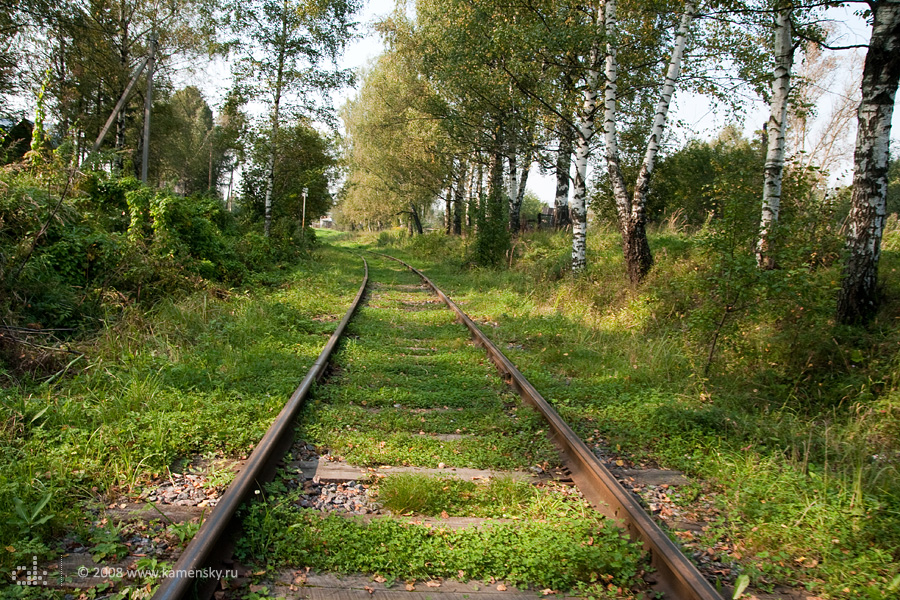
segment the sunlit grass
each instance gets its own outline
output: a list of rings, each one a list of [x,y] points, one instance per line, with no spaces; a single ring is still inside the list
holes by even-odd
[[[471,345],[466,330],[455,321],[455,315],[426,290],[417,276],[396,263],[370,255],[372,287],[367,304],[355,317],[351,330],[361,335],[346,342],[335,358],[337,374],[329,384],[318,389],[308,411],[304,414],[300,435],[355,465],[397,464],[436,467],[442,463],[447,466],[486,468],[518,468],[557,460],[549,440],[538,432],[543,426],[537,416],[508,391],[483,351]],[[440,439],[435,435],[457,434],[460,439]]]
[[[289,271],[270,274],[272,286],[247,293],[236,289],[224,299],[202,292],[178,301],[163,300],[145,313],[135,308],[77,347],[86,355],[66,375],[47,382],[0,390],[5,427],[0,430],[0,530],[11,551],[4,551],[0,566],[27,554],[47,555],[51,537],[80,524],[83,500],[135,493],[151,475],[161,473],[177,459],[203,454],[244,455],[256,444],[320,352],[337,322],[330,317],[347,309],[362,279],[362,260],[349,253],[326,248]],[[28,507],[36,506],[47,493],[52,496],[42,513],[54,517],[42,525],[13,524],[15,498]]]
[[[570,237],[544,232],[523,236],[515,246],[516,258],[512,270],[470,269],[465,260],[465,240],[381,238],[381,249],[413,262],[467,311],[584,438],[599,438],[634,457],[688,472],[705,481],[709,499],[724,516],[705,533],[706,544],[724,540],[740,549],[741,559],[723,554],[720,560],[736,562],[761,586],[799,582],[828,597],[890,597],[900,589],[900,487],[900,393],[900,334],[895,325],[900,309],[900,257],[888,233],[881,268],[884,304],[877,320],[867,331],[837,327],[831,319],[840,264],[776,274],[779,289],[765,301],[744,303],[724,320],[713,355],[710,344],[725,308],[716,295],[719,283],[710,256],[690,234],[670,228],[650,236],[657,265],[638,289],[626,284],[618,234],[600,229],[589,234],[589,270],[583,278],[573,278],[567,272]],[[357,237],[356,246],[374,242],[373,238]]]

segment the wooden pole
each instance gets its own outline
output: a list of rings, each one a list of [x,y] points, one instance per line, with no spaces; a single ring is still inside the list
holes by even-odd
[[[91,150],[91,154],[98,150],[110,128],[130,95],[139,77],[150,60],[149,55],[139,66],[108,119],[97,138]]]
[[[142,183],[146,184],[148,176],[149,145],[150,139],[150,126],[153,92],[153,81],[155,65],[155,54],[158,43],[156,37],[150,37],[150,53],[148,59],[147,91],[145,100],[144,115],[143,144],[141,179]]]

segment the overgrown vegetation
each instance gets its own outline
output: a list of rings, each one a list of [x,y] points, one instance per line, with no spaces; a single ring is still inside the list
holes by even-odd
[[[895,274],[900,264],[900,232],[893,217],[886,230],[882,268],[884,304],[873,325],[866,329],[837,326],[832,315],[841,268],[827,248],[840,248],[836,230],[806,225],[815,222],[809,207],[789,208],[779,247],[779,270],[759,271],[752,261],[753,213],[742,208],[741,194],[728,196],[725,188],[716,194],[719,215],[695,231],[672,218],[650,234],[658,263],[644,285],[633,289],[623,282],[618,233],[598,226],[589,235],[590,269],[584,278],[566,275],[570,240],[565,235],[541,232],[520,237],[515,243],[509,271],[471,269],[466,241],[434,234],[410,239],[382,234],[377,243],[421,267],[476,320],[492,324],[484,329],[586,440],[638,460],[686,471],[701,482],[684,493],[685,506],[711,505],[698,546],[712,548],[721,541],[718,558],[751,577],[756,586],[766,589],[777,583],[801,585],[818,594],[835,598],[894,598],[900,589],[899,465],[900,461],[900,335],[894,324],[900,313],[900,288]]]
[[[203,283],[206,288],[189,294],[187,290],[149,303],[160,291],[153,290],[136,301],[136,289],[116,290],[133,296],[126,305],[101,302],[103,328],[84,331],[68,343],[79,355],[66,373],[25,375],[6,364],[6,384],[0,391],[3,428],[0,432],[0,538],[5,542],[0,557],[0,570],[9,574],[11,565],[25,564],[33,554],[45,559],[58,556],[53,540],[65,534],[90,539],[83,513],[98,502],[139,493],[143,485],[166,470],[177,459],[198,456],[238,456],[247,453],[260,438],[313,361],[357,290],[362,273],[360,260],[347,253],[323,248],[300,258],[290,252],[292,266],[279,267],[275,262],[260,262],[271,268],[247,273],[243,288],[228,290],[189,271],[178,259],[195,260],[189,244],[202,242],[202,229],[190,240],[177,238],[178,224],[171,226],[173,254],[161,260],[163,272]],[[155,194],[175,205],[189,201]],[[162,243],[154,237],[148,244]]]
[[[379,503],[396,514],[419,514],[431,516],[453,516],[544,520],[566,515],[576,518],[593,512],[592,508],[580,498],[574,488],[551,482],[537,486],[531,481],[519,479],[508,475],[492,478],[486,482],[477,482],[451,477],[434,477],[413,473],[398,473],[380,479],[377,483],[376,492]]]
[[[94,329],[110,316],[109,310],[142,302],[146,307],[159,299],[176,296],[200,288],[227,288],[250,283],[252,273],[269,270],[281,262],[299,258],[314,241],[314,235],[286,229],[280,237],[265,238],[255,231],[251,223],[243,222],[224,209],[220,200],[204,196],[183,197],[170,191],[149,188],[130,178],[112,178],[100,173],[70,181],[62,168],[35,171],[18,165],[6,167],[0,175],[0,250],[0,310],[6,325],[29,326],[33,329],[60,327]]]
[[[506,520],[465,529],[425,526],[379,515],[368,523],[297,508],[301,491],[287,494],[285,485],[271,485],[267,496],[249,509],[240,550],[244,558],[264,566],[303,565],[322,570],[369,573],[390,579],[498,579],[555,590],[581,589],[595,596],[630,595],[640,569],[640,552],[617,527],[608,524],[573,489],[551,483],[539,486],[507,476],[476,484],[449,476],[456,467],[507,469],[557,465],[559,458],[545,433],[543,421],[507,390],[482,350],[472,345],[464,328],[417,276],[396,263],[374,256],[369,260],[372,291],[352,323],[350,337],[334,358],[335,371],[328,385],[318,388],[302,416],[299,437],[326,452],[325,460],[342,460],[353,465],[397,465],[446,469],[447,477],[399,473],[380,480],[368,490],[383,507],[397,515],[470,516]]]
[[[240,540],[239,555],[246,558],[265,556],[270,565],[301,564],[322,570],[372,573],[386,578],[407,580],[444,578],[489,580],[501,579],[511,583],[537,586],[551,590],[584,589],[596,597],[608,590],[612,597],[630,589],[640,571],[640,554],[617,527],[611,526],[595,513],[579,517],[571,514],[555,515],[545,520],[525,520],[513,523],[490,522],[476,528],[454,529],[434,527],[387,518],[366,523],[333,515],[325,517],[315,511],[295,509],[288,500],[274,505],[259,503],[253,506],[246,520],[254,532]]]
[[[358,312],[349,328],[360,337],[349,339],[333,360],[337,371],[331,385],[317,389],[303,417],[299,436],[356,465],[412,465],[509,469],[559,462],[551,443],[541,433],[544,426],[537,412],[519,405],[519,399],[507,390],[480,348],[473,346],[453,315],[437,298],[421,287],[418,277],[398,265],[373,256],[370,262],[370,276],[376,283],[367,305]]]

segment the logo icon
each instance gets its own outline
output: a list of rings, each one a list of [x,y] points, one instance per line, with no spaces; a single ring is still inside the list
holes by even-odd
[[[26,566],[20,566],[13,570],[12,575],[12,581],[19,585],[31,586],[44,585],[48,585],[46,577],[47,571],[38,572],[38,567],[37,556],[33,556],[32,570],[28,570]]]

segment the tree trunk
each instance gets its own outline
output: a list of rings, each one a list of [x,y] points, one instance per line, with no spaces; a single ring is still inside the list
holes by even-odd
[[[234,166],[232,165],[230,172],[229,180],[228,189],[226,200],[226,209],[228,212],[232,212],[232,191],[234,171]]]
[[[628,197],[627,186],[622,173],[618,150],[617,133],[617,51],[614,43],[609,41],[606,48],[605,69],[604,106],[604,129],[607,166],[612,188],[617,214],[617,221],[623,240],[627,239],[627,226],[631,209]],[[616,22],[616,7],[615,0],[607,0],[605,7],[605,31],[608,39],[612,40],[615,36]]]
[[[586,189],[587,164],[590,151],[590,141],[594,134],[594,121],[596,108],[598,73],[595,67],[598,61],[599,49],[596,45],[590,50],[590,66],[586,76],[583,94],[583,103],[578,120],[578,134],[576,138],[575,167],[576,171],[570,215],[573,227],[572,264],[573,273],[582,273],[586,268],[586,234],[587,222]]]
[[[410,203],[409,205],[410,209],[410,213],[412,218],[411,221],[415,228],[415,230],[420,236],[424,233],[420,218],[417,210],[414,204]]]
[[[124,166],[124,152],[126,140],[126,133],[128,105],[127,101],[122,107],[117,117],[116,124],[116,129],[115,148],[116,154],[114,160],[114,171],[120,174]],[[123,8],[121,16],[121,36],[119,52],[119,57],[121,69],[124,77],[128,78],[129,68],[129,57],[128,22],[126,21]]]
[[[517,214],[516,219],[519,223],[517,231],[522,229],[523,224],[521,220],[521,210],[524,200],[524,196],[527,188],[526,184],[530,173],[530,166],[532,161],[532,157],[531,153],[527,153],[524,158],[522,168],[519,175],[518,182],[518,189],[516,193],[515,208]]]
[[[142,147],[141,180],[143,184],[147,185],[148,175],[149,149],[151,116],[153,100],[153,80],[155,68],[155,55],[157,48],[157,41],[154,37],[150,37],[150,53],[147,65],[147,88],[145,100],[144,115],[144,122],[142,138]]]
[[[517,148],[515,144],[511,142],[508,147],[507,160],[506,187],[506,193],[508,204],[508,213],[509,219],[508,228],[510,232],[518,232],[520,223],[520,212],[519,207],[516,203],[518,191],[518,163]]]
[[[552,225],[557,228],[564,228],[570,224],[569,211],[569,201],[568,197],[570,184],[570,169],[572,160],[573,144],[574,135],[570,125],[562,119],[559,126],[559,145],[556,164],[556,190],[554,208],[554,221]]]
[[[473,192],[470,196],[469,209],[467,212],[467,227],[477,229],[478,220],[478,213],[482,210],[483,202],[482,203],[484,173],[483,164],[480,156],[477,156],[477,164],[474,174],[474,181],[472,182]]]
[[[858,129],[854,160],[854,176],[847,242],[848,255],[838,299],[837,316],[841,323],[865,323],[873,318],[877,309],[877,276],[881,240],[886,212],[886,197],[891,121],[900,73],[900,3],[883,1],[871,3],[873,11],[873,29],[866,58],[861,89],[862,99],[858,111]]]
[[[779,217],[783,170],[785,159],[785,137],[787,122],[788,97],[790,90],[794,48],[792,41],[791,6],[789,2],[776,16],[775,31],[775,65],[770,106],[770,114],[766,129],[768,137],[766,160],[764,170],[764,185],[759,237],[756,249],[757,264],[760,268],[771,269],[775,267],[774,259],[771,255],[773,230],[777,224]]]
[[[450,235],[452,232],[453,193],[452,180],[451,184],[446,191],[446,194],[444,199],[445,207],[444,222],[446,235]]]
[[[616,129],[617,103],[616,14],[615,0],[608,0],[606,4],[605,24],[607,37],[610,41],[607,45],[605,104],[607,159],[623,241],[623,248],[627,273],[632,284],[640,283],[652,267],[653,259],[646,235],[646,204],[649,186],[675,85],[680,74],[682,58],[686,45],[686,36],[696,9],[695,3],[691,0],[685,1],[685,8],[676,35],[673,51],[659,98],[644,157],[630,203],[619,162]]]
[[[275,173],[275,166],[277,151],[277,141],[280,123],[279,119],[280,103],[283,85],[285,61],[285,44],[281,43],[279,52],[276,83],[273,100],[272,127],[272,135],[270,143],[270,154],[267,166],[267,179],[264,210],[264,234],[266,238],[270,236],[272,216],[272,197],[274,189]],[[287,19],[282,17],[282,40],[287,37]]]
[[[454,195],[453,208],[452,233],[458,235],[462,235],[462,225],[466,188],[466,182],[468,171],[468,167],[464,162],[460,162],[458,170],[458,176],[457,183]]]

